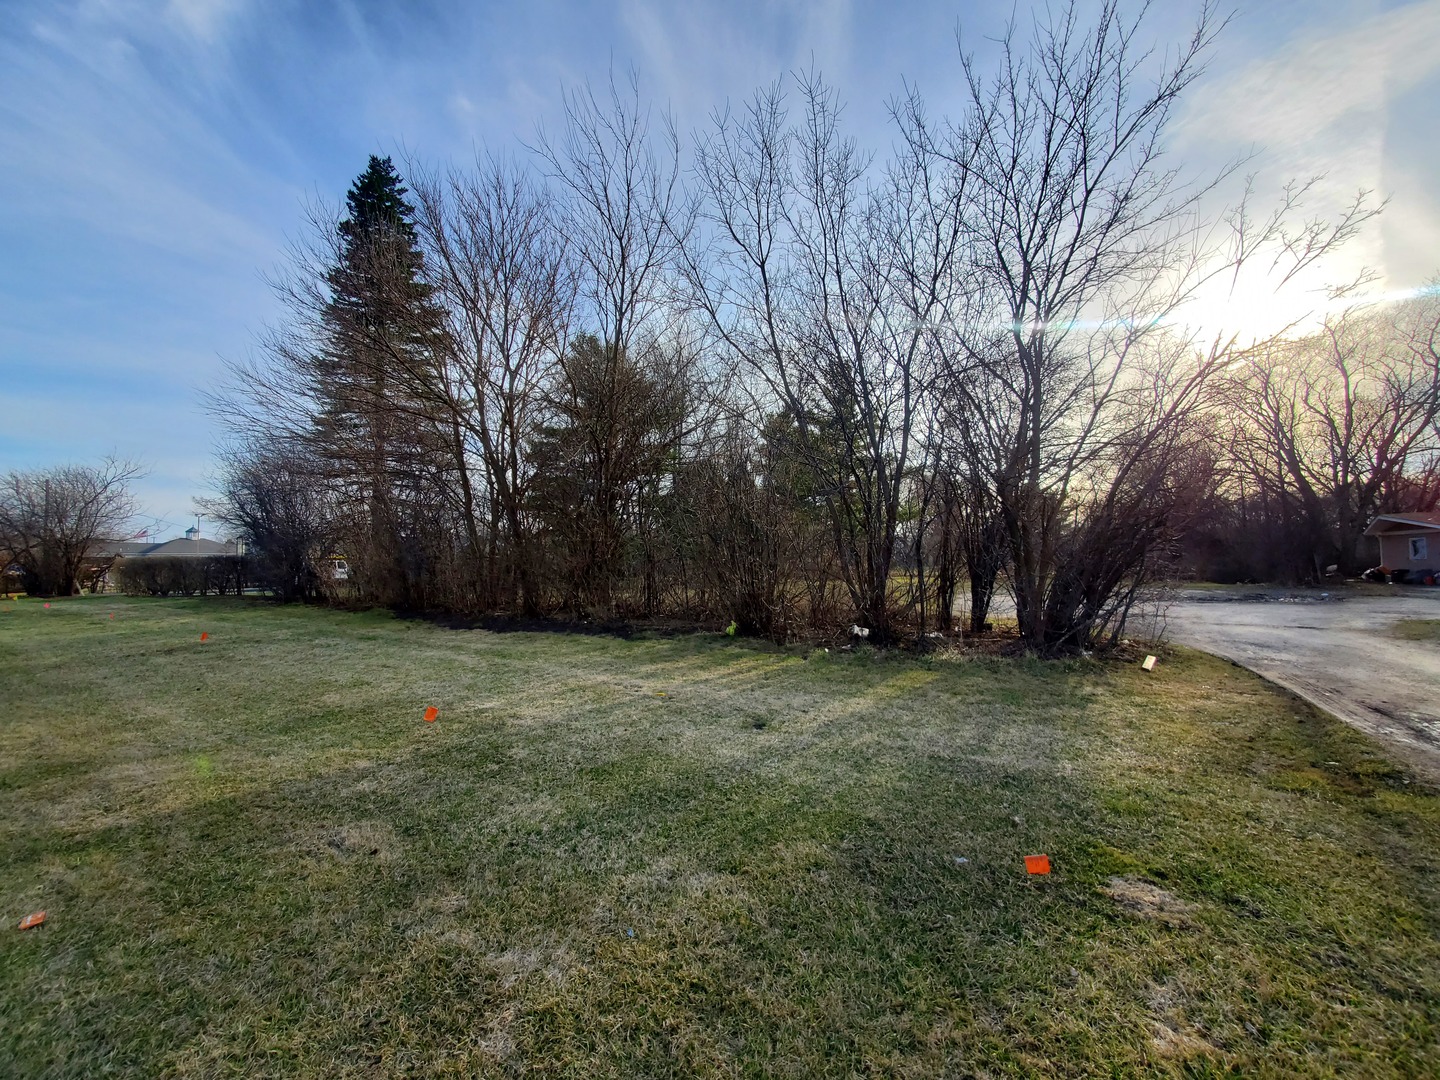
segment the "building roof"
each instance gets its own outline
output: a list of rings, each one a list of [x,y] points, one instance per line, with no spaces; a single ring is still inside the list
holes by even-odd
[[[1377,515],[1366,530],[1365,535],[1374,536],[1382,533],[1417,529],[1424,530],[1431,529],[1440,530],[1440,511],[1427,511],[1423,512],[1407,512]]]
[[[191,556],[232,555],[236,554],[235,545],[202,538],[177,538],[166,542],[155,545],[142,554],[149,556]]]
[[[114,541],[101,544],[94,551],[95,557],[176,557],[233,556],[238,554],[236,544],[219,542],[202,538],[186,538],[182,537],[159,543],[144,541]]]
[[[96,553],[111,556],[123,556],[141,554],[155,545],[148,541],[115,541],[102,543]]]

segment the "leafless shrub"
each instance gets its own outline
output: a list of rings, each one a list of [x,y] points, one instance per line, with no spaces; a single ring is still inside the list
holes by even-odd
[[[320,599],[327,557],[334,553],[341,534],[335,503],[323,478],[323,469],[307,454],[303,444],[251,441],[232,444],[221,453],[214,483],[218,494],[200,502],[205,514],[243,542],[247,551],[246,571],[256,585],[287,601]],[[143,563],[132,561],[136,573]]]

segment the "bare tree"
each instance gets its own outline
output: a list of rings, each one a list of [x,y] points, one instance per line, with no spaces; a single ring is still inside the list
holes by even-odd
[[[479,456],[498,520],[490,528],[492,568],[498,568],[501,532],[522,608],[528,615],[538,613],[541,593],[533,531],[527,507],[535,471],[524,444],[534,432],[541,395],[552,380],[567,343],[575,301],[575,279],[565,239],[548,196],[512,164],[494,159],[478,162],[474,173],[451,172],[442,180],[430,177],[417,182],[420,233],[436,283],[436,298],[447,312],[452,350],[441,371],[447,421],[452,428],[462,504],[459,509],[469,531],[471,548],[479,552],[481,541],[475,524],[485,492],[478,491],[467,463],[472,452]]]
[[[323,464],[312,456],[304,443],[253,439],[228,445],[219,453],[219,466],[214,483],[217,495],[197,502],[209,518],[226,526],[245,545],[256,583],[284,600],[309,601],[322,596],[322,571],[339,538],[339,521]]]
[[[576,260],[577,321],[594,330],[570,344],[548,398],[554,416],[544,445],[550,453],[570,447],[572,465],[583,464],[587,475],[553,474],[545,505],[585,507],[581,516],[555,520],[570,550],[569,601],[608,607],[623,535],[626,493],[640,480],[637,471],[648,455],[655,424],[676,422],[670,411],[678,398],[671,392],[677,336],[672,332],[674,263],[694,219],[680,183],[679,142],[668,116],[658,134],[652,134],[649,113],[641,104],[636,74],[622,86],[612,76],[603,102],[589,87],[567,93],[564,128],[556,139],[541,131],[535,150],[559,190],[555,217]],[[572,487],[565,495],[555,485]]]
[[[1231,419],[1228,441],[1251,498],[1266,501],[1273,512],[1275,534],[1287,541],[1298,562],[1295,573],[1313,581],[1333,562],[1346,574],[1363,570],[1362,534],[1375,513],[1401,508],[1409,496],[1413,477],[1432,467],[1440,448],[1440,352],[1440,303],[1430,297],[1395,306],[1352,308],[1328,319],[1320,332],[1295,341],[1274,342],[1231,369],[1225,401]]]
[[[579,265],[577,286],[582,305],[577,317],[587,324],[612,358],[635,351],[637,335],[648,330],[653,334],[669,310],[671,270],[692,218],[680,183],[679,139],[667,116],[658,135],[651,134],[649,114],[640,101],[638,78],[633,72],[623,87],[612,77],[603,103],[589,86],[566,93],[564,128],[556,140],[541,131],[535,151],[562,194],[556,206],[557,221]]]
[[[880,642],[892,636],[891,574],[907,485],[923,455],[924,404],[934,363],[934,326],[954,295],[961,247],[952,177],[932,168],[933,159],[917,153],[903,155],[873,188],[865,182],[870,160],[839,130],[840,106],[835,91],[812,72],[797,79],[804,115],[791,129],[780,84],[758,91],[741,116],[717,114],[714,130],[696,153],[710,243],[690,253],[686,266],[694,302],[706,313],[765,413],[779,406],[795,424],[797,448],[815,477],[829,520],[839,567],[859,618]]]
[[[1216,224],[1200,214],[1201,200],[1215,185],[1189,182],[1163,158],[1163,137],[1174,107],[1196,76],[1223,22],[1204,6],[1190,39],[1160,60],[1137,42],[1145,12],[1128,21],[1107,1],[1089,27],[1082,26],[1075,3],[1038,16],[1028,45],[1007,33],[997,74],[986,79],[968,56],[961,57],[969,91],[968,112],[937,135],[916,129],[917,152],[937,154],[967,178],[962,214],[979,308],[989,314],[962,327],[958,360],[951,363],[945,394],[959,444],[994,496],[1007,541],[1007,565],[1021,636],[1032,647],[1051,649],[1085,645],[1126,613],[1094,591],[1132,584],[1144,563],[1144,550],[1132,547],[1132,568],[1106,571],[1082,587],[1070,581],[1072,563],[1101,563],[1116,551],[1098,549],[1124,527],[1122,510],[1150,522],[1169,500],[1150,501],[1152,491],[1181,490],[1175,478],[1149,468],[1153,461],[1183,462],[1169,451],[1180,444],[1213,376],[1234,359],[1234,342],[1220,338],[1205,350],[1169,341],[1160,324],[1205,281],[1263,252],[1294,272],[1348,238],[1371,215],[1364,192],[1339,223],[1289,227],[1300,193],[1290,189],[1280,212],[1257,225],[1242,204],[1226,240],[1212,243]],[[1162,523],[1137,529],[1157,539],[1167,531]]]
[[[130,485],[144,473],[136,464],[110,457],[97,466],[68,465],[27,472],[10,471],[0,487],[0,551],[7,563],[19,567],[25,590],[35,595],[68,596],[78,592],[80,578],[87,561],[96,556],[103,543],[128,536],[137,511]]]
[[[952,629],[954,610],[961,580],[966,582],[968,594],[967,632],[980,635],[990,629],[989,618],[999,576],[1005,565],[1006,543],[995,499],[986,475],[973,467],[973,458],[957,452],[946,434],[945,412],[933,438],[933,450],[937,457],[928,481],[933,491],[934,517],[928,524],[929,537],[928,562],[933,565],[938,627],[946,633]]]

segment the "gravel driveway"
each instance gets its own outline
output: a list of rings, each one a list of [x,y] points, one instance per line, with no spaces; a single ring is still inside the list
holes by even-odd
[[[1261,593],[1246,596],[1189,592],[1170,607],[1167,618],[1169,638],[1237,662],[1394,747],[1406,761],[1433,780],[1440,780],[1440,644],[1393,637],[1392,629],[1400,619],[1440,619],[1440,588],[1399,591],[1394,596],[1312,595]]]

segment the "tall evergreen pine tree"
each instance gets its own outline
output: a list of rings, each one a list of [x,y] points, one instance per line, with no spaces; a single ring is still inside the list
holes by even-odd
[[[364,588],[381,599],[403,605],[422,602],[414,592],[416,537],[408,508],[425,473],[428,386],[432,385],[441,322],[423,275],[423,256],[419,249],[406,187],[390,159],[373,156],[346,196],[347,215],[338,225],[337,261],[326,278],[332,296],[323,315],[324,341],[318,369],[323,385],[317,388],[323,407],[316,423],[315,440],[338,481],[363,519],[367,551],[355,553]]]

